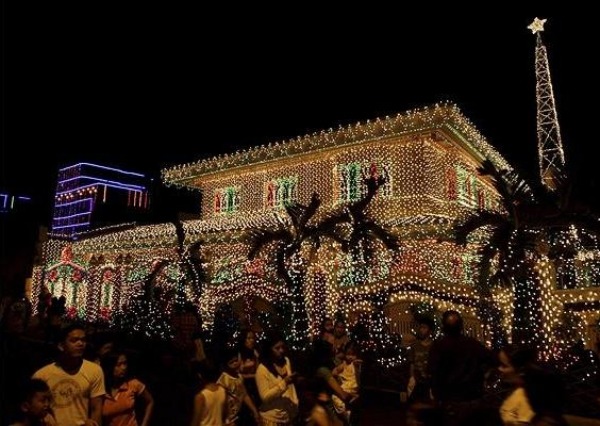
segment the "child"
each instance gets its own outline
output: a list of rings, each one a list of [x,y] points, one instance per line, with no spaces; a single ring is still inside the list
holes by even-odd
[[[29,379],[23,387],[20,399],[21,420],[11,425],[14,426],[56,426],[57,424],[50,408],[51,394],[47,383],[40,379]]]
[[[134,409],[137,402],[140,399],[144,401],[144,414],[141,422],[141,426],[148,426],[153,409],[154,401],[152,396],[143,383],[133,378],[129,377],[127,356],[122,352],[116,351],[104,355],[101,360],[101,364],[104,374],[107,393],[104,400],[102,410],[103,424],[109,426],[116,426],[121,425],[138,426]]]
[[[208,360],[203,362],[195,364],[195,366],[203,384],[202,390],[195,395],[194,399],[193,416],[190,426],[223,426],[227,413],[226,401],[227,397],[225,389],[216,383],[219,376],[219,370],[212,365]]]
[[[237,350],[226,350],[222,359],[225,361],[224,370],[216,383],[225,388],[227,395],[227,418],[224,425],[237,425],[239,418],[239,413],[243,402],[249,408],[257,424],[260,424],[260,417],[256,407],[249,395],[245,387],[243,378],[239,372],[241,362]]]
[[[347,421],[350,421],[351,409],[350,405],[358,398],[359,385],[360,367],[363,361],[358,358],[358,348],[355,342],[348,342],[345,346],[343,352],[343,362],[331,371],[340,383],[340,387],[349,394],[357,396],[349,401],[348,405],[336,395],[332,395],[333,404],[336,412],[345,417]]]
[[[318,379],[308,380],[308,391],[305,395],[307,398],[307,402],[311,407],[307,420],[307,426],[343,426],[344,424],[342,418],[335,412],[331,403],[330,390],[327,382]]]

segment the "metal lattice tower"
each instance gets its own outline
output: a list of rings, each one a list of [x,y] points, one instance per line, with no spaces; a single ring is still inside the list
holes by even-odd
[[[541,34],[546,19],[535,19],[528,27],[536,37],[535,63],[536,81],[537,125],[538,155],[541,181],[549,190],[555,190],[560,180],[564,179],[565,169],[565,161],[555,103],[546,49],[542,41]]]

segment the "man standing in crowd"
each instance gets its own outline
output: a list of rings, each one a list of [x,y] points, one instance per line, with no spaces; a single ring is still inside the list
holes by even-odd
[[[105,392],[103,372],[100,366],[92,362],[82,359],[86,346],[86,335],[84,330],[81,326],[74,324],[61,329],[58,343],[59,355],[57,361],[47,365],[37,371],[32,377],[44,380],[48,385],[53,396],[52,407],[58,425],[74,425],[97,426],[101,425],[102,402]]]
[[[467,425],[477,425],[486,424],[481,421],[485,413],[483,403],[485,373],[492,367],[493,359],[491,352],[481,343],[473,338],[463,335],[463,319],[457,311],[449,310],[444,313],[442,319],[442,329],[444,336],[432,343],[429,355],[428,367],[430,373],[433,397],[443,411],[444,426]]]

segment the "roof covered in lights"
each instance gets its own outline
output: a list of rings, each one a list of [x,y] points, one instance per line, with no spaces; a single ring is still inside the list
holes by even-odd
[[[401,113],[393,117],[378,118],[372,121],[361,122],[334,130],[330,129],[283,141],[218,156],[168,168],[162,170],[162,178],[165,184],[184,187],[194,187],[193,182],[198,178],[227,170],[245,167],[260,163],[275,161],[320,150],[356,145],[360,143],[425,131],[440,130],[449,133],[474,155],[489,159],[500,169],[513,169],[504,158],[486,140],[454,103],[445,103]]]

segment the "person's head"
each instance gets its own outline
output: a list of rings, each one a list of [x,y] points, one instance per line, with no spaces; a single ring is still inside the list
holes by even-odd
[[[314,341],[312,351],[313,349],[313,362],[315,370],[321,367],[333,368],[334,359],[334,346],[329,342],[325,340],[319,339]]]
[[[221,355],[221,359],[223,363],[223,370],[234,376],[238,372],[241,364],[239,354],[236,349],[227,348],[223,350]]]
[[[79,324],[71,324],[60,330],[58,341],[58,348],[62,356],[68,358],[82,358],[86,348],[86,333],[84,327]]]
[[[463,320],[459,312],[453,310],[449,310],[443,313],[442,320],[442,329],[445,335],[450,336],[458,336],[462,334],[463,330]]]
[[[243,348],[254,350],[256,345],[256,337],[254,332],[250,329],[243,329],[240,334],[239,339],[239,345],[240,349]]]
[[[322,322],[321,327],[321,331],[324,332],[333,333],[334,329],[334,323],[332,319],[328,317],[325,317]]]
[[[346,326],[343,320],[338,320],[335,322],[334,331],[334,335],[337,337],[341,337],[345,335],[346,333]]]
[[[541,367],[537,365],[527,367],[524,376],[524,387],[531,407],[537,415],[543,415],[562,414],[566,399],[566,389],[563,377],[556,371]]]
[[[114,349],[114,339],[111,334],[105,333],[107,334],[101,334],[96,337],[96,341],[95,345],[96,349],[96,357],[101,358],[106,354],[112,352]]]
[[[283,360],[286,351],[286,347],[284,338],[281,333],[274,331],[267,333],[264,343],[263,359],[268,362],[279,362]]]
[[[345,345],[344,350],[344,357],[345,361],[349,364],[352,363],[358,359],[359,355],[359,348],[358,346],[355,342],[351,341]]]
[[[101,358],[101,366],[103,370],[106,384],[111,385],[114,383],[120,383],[127,379],[128,373],[128,360],[126,354],[120,351],[114,351],[106,354]]]
[[[506,345],[499,351],[498,358],[499,363],[498,368],[503,381],[510,383],[520,382],[520,378],[525,368],[531,365],[535,362],[536,354],[534,349],[528,347],[513,345]]]
[[[210,383],[216,383],[219,378],[221,373],[218,367],[211,361],[206,360],[201,362],[196,362],[192,364],[192,368],[196,373],[203,385]]]
[[[40,379],[33,378],[28,380],[23,386],[21,390],[20,401],[20,408],[22,413],[29,418],[36,419],[42,419],[50,413],[51,393],[49,387],[46,382]]]
[[[427,317],[423,317],[418,320],[417,339],[424,340],[431,337],[435,328],[435,324],[433,319]]]

